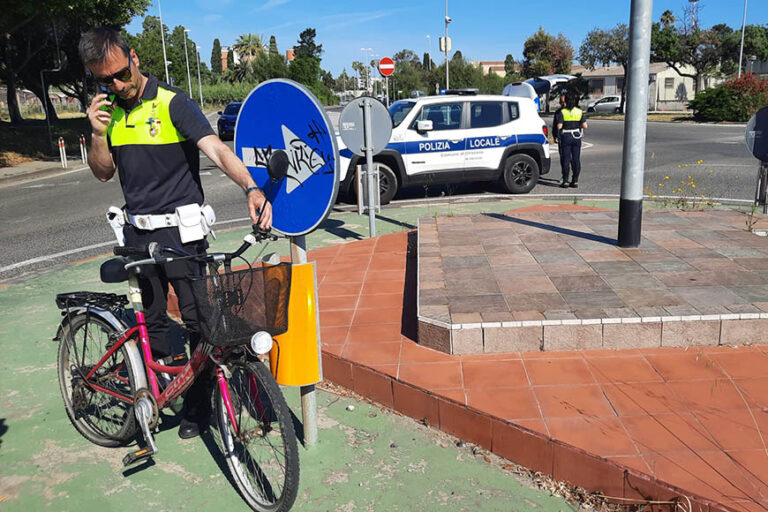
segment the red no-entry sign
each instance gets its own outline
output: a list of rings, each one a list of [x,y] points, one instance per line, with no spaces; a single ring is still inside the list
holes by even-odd
[[[382,76],[389,76],[393,74],[395,69],[395,63],[391,58],[387,57],[383,57],[380,61],[378,67],[379,70]]]

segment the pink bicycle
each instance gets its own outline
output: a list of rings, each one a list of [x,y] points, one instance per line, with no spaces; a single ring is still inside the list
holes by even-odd
[[[283,512],[290,509],[297,495],[299,480],[298,446],[291,413],[280,389],[262,358],[273,346],[272,336],[286,332],[291,266],[287,264],[232,270],[231,264],[251,246],[274,236],[261,232],[255,227],[235,253],[189,255],[153,244],[146,248],[114,247],[117,257],[102,265],[102,280],[106,282],[128,282],[129,298],[108,293],[80,292],[58,294],[55,300],[64,315],[55,338],[58,342],[58,377],[66,411],[73,426],[89,441],[104,447],[126,446],[141,430],[144,446],[127,454],[122,461],[127,466],[149,459],[158,452],[154,437],[159,420],[159,411],[170,406],[192,383],[197,376],[216,379],[211,398],[225,458],[238,491],[251,508],[258,511]],[[138,279],[142,267],[192,257],[217,269],[192,282],[203,337],[185,364],[174,366],[171,361],[157,362],[152,359]],[[130,302],[133,312],[125,308]]]

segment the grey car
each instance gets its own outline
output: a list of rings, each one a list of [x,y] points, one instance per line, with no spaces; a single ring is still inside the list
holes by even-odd
[[[587,112],[604,112],[619,113],[620,111],[621,96],[606,96],[598,100],[590,102],[587,107]]]

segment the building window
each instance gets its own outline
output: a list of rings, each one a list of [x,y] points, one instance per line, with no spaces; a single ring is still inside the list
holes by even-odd
[[[590,79],[589,84],[590,94],[602,94],[604,90],[604,79]]]
[[[671,78],[665,78],[665,89],[673,89],[674,87],[674,78],[670,77]]]

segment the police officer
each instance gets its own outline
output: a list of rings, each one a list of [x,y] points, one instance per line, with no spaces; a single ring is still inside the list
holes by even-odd
[[[564,90],[559,97],[559,107],[556,111],[553,117],[552,129],[551,130],[554,142],[558,147],[558,153],[562,162],[562,146],[560,145],[559,136],[558,123],[561,122],[562,117],[561,113],[565,106],[566,102],[565,98],[566,94]],[[563,181],[562,178],[559,183],[562,185]]]
[[[271,226],[271,207],[242,162],[214,133],[209,123],[196,104],[181,91],[159,81],[154,76],[140,73],[140,60],[134,49],[130,48],[117,30],[98,27],[82,35],[79,45],[80,57],[89,72],[105,92],[95,96],[87,111],[92,133],[88,163],[95,177],[105,182],[118,173],[125,201],[126,224],[123,233],[127,246],[143,246],[155,242],[191,253],[202,253],[208,246],[202,234],[197,238],[186,237],[182,243],[180,212],[194,212],[203,204],[204,198],[200,175],[199,150],[244,190],[251,220],[266,229]],[[147,325],[155,359],[170,355],[170,344],[166,338],[168,319],[166,314],[168,286],[172,284],[178,298],[180,312],[189,334],[191,350],[201,338],[189,279],[204,275],[203,265],[184,259],[147,270],[139,280],[143,297]],[[210,415],[207,383],[199,378],[187,391],[179,433],[182,438],[195,437],[206,426]],[[176,225],[163,224],[162,219],[176,218]]]
[[[559,110],[555,117],[560,152],[562,177],[560,184],[562,188],[569,187],[569,173],[571,177],[570,188],[577,188],[581,167],[580,157],[582,132],[588,126],[583,112],[578,106],[579,94],[575,91],[568,91],[566,95],[566,103],[565,108]]]

